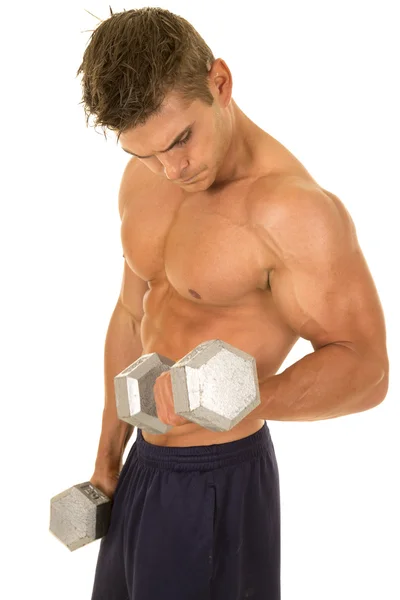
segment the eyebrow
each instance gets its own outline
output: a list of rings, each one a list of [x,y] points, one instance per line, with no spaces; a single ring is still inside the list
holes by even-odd
[[[172,149],[183,137],[192,127],[194,125],[194,121],[193,123],[189,125],[178,135],[177,135],[173,141],[166,150],[160,151],[158,152],[161,153],[165,153]],[[131,155],[141,159],[149,158],[154,155],[144,156],[140,156],[129,151],[122,147],[121,147],[124,151]]]

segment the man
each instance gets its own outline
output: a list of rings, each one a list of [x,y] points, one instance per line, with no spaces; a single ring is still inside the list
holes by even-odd
[[[280,506],[278,466],[266,420],[308,421],[333,418],[371,409],[383,401],[388,390],[388,363],[384,317],[376,288],[358,242],[352,219],[339,197],[321,187],[286,148],[251,121],[232,99],[232,75],[225,61],[208,56],[204,79],[211,101],[185,95],[185,81],[167,90],[157,110],[149,109],[159,80],[169,81],[167,73],[181,48],[170,40],[182,40],[179,69],[195,47],[207,58],[208,47],[186,20],[161,9],[146,8],[114,15],[96,30],[82,65],[86,108],[103,124],[117,131],[122,149],[133,156],[123,174],[119,197],[122,243],[125,261],[121,290],[107,333],[105,348],[105,402],[99,447],[92,483],[114,499],[109,533],[101,541],[92,600],[180,600],[229,599],[276,600],[280,598]],[[175,415],[169,372],[160,375],[154,387],[158,417],[173,428],[164,436],[140,430],[122,469],[122,455],[134,428],[117,419],[113,378],[142,354],[156,352],[177,361],[203,341],[219,338],[255,357],[261,404],[229,432],[215,433]],[[300,337],[310,341],[315,350],[276,376],[286,356]]]

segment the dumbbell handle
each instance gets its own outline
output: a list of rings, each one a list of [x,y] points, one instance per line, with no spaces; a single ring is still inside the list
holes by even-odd
[[[172,429],[173,426],[165,424],[158,418],[156,405],[153,388],[157,379],[162,373],[185,364],[189,355],[192,356],[197,350],[200,351],[202,344],[176,362],[156,352],[144,354],[135,361],[114,378],[115,391],[118,415],[120,419],[145,431],[154,434],[165,434]],[[127,402],[120,402],[118,398],[126,396],[127,390],[127,386],[126,379],[129,373],[136,370],[138,378],[136,380],[138,388],[136,392],[136,399],[139,405],[139,400],[137,396],[140,394],[140,410],[135,410],[136,416],[131,415],[131,405]],[[139,373],[142,363],[149,361],[153,363],[153,368],[145,375],[146,381],[145,385],[139,387],[138,379],[140,379]],[[174,402],[176,414],[180,414],[179,410],[176,406],[176,400],[180,401],[179,390],[174,390]],[[184,418],[191,422],[191,415],[185,411]],[[204,422],[203,426],[208,427]],[[209,427],[212,428],[212,422]]]
[[[145,431],[154,434],[165,434],[173,428],[173,426],[165,424],[158,418],[156,405],[153,388],[157,379],[161,374],[186,363],[188,355],[186,355],[176,362],[169,358],[155,352],[147,354],[144,354],[135,361],[114,378],[115,391],[118,415],[120,419]],[[130,403],[119,402],[119,398],[127,394],[126,381],[127,375],[135,369],[138,373],[142,363],[147,361],[152,361],[154,366],[146,375],[146,384],[139,387],[139,383],[137,383],[138,388],[136,395],[140,394],[140,410],[136,410],[137,415],[132,417]],[[176,406],[176,401],[179,400],[179,391],[174,390],[174,401],[176,414],[180,414]],[[183,417],[191,422],[191,415],[186,412]],[[188,354],[192,355],[197,350],[195,349]],[[200,346],[196,347],[200,350]]]

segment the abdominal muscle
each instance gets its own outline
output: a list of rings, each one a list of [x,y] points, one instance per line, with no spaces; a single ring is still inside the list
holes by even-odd
[[[260,419],[248,420],[242,421],[230,430],[225,432],[213,432],[193,423],[186,424],[174,427],[166,434],[152,434],[142,431],[143,438],[148,443],[159,446],[172,447],[183,447],[202,446],[232,442],[249,436],[260,430],[263,426],[265,421]]]

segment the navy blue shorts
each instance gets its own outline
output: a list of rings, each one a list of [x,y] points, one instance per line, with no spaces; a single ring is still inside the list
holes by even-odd
[[[205,446],[183,447],[160,447],[144,441],[140,428],[122,469],[114,496],[109,533],[101,540],[91,600],[280,600],[280,498],[278,466],[267,422],[255,434],[234,442]]]

